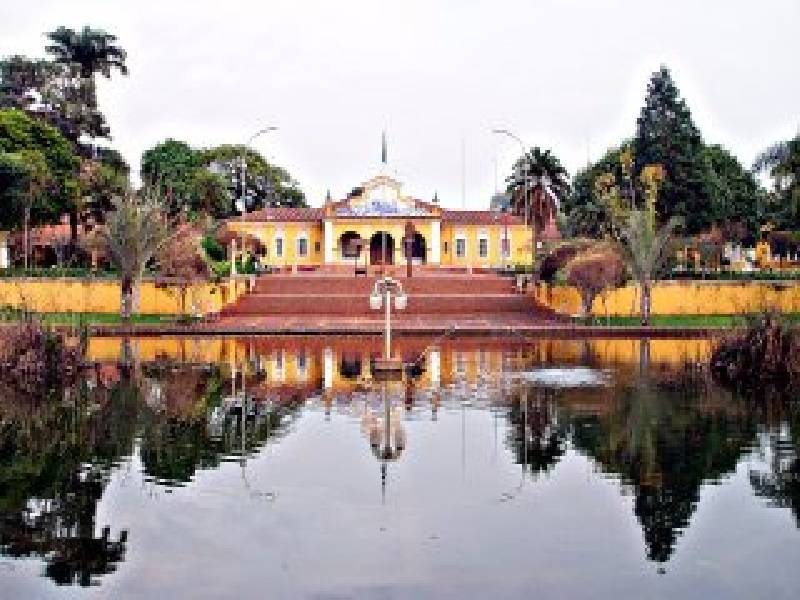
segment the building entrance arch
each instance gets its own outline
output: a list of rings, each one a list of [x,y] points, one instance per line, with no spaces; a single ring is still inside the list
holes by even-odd
[[[370,239],[370,265],[390,265],[394,264],[395,241],[392,235],[384,231],[377,231]]]
[[[407,261],[409,257],[414,264],[425,264],[426,260],[426,244],[424,236],[416,230],[410,238],[410,244],[404,247],[403,251],[404,257]]]

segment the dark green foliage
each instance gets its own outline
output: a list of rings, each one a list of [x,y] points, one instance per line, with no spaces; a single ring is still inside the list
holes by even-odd
[[[714,210],[711,183],[711,174],[700,132],[693,122],[689,109],[674,83],[669,69],[663,67],[651,77],[645,102],[638,119],[634,143],[637,175],[645,165],[662,165],[665,170],[665,179],[660,189],[656,206],[659,219],[665,223],[672,215],[681,217],[689,234],[707,230],[711,224]]]
[[[773,191],[765,197],[767,217],[779,228],[793,230],[800,229],[800,134],[789,141],[780,142],[768,148],[757,157],[754,163],[754,169],[759,172],[767,173],[772,177],[774,185]]]
[[[0,182],[0,229],[21,229],[23,209],[21,199],[28,192],[30,181],[23,166],[13,167],[11,155],[15,154],[21,157],[20,165],[33,165],[35,157],[40,157],[42,162],[40,188],[32,197],[31,220],[33,224],[57,220],[61,214],[75,209],[79,190],[78,175],[79,161],[68,142],[57,130],[17,109],[0,110]]]
[[[195,176],[200,166],[199,154],[184,142],[176,140],[170,138],[143,153],[141,164],[141,176],[146,185],[156,187],[168,204],[167,211],[173,215],[191,206]]]
[[[270,163],[253,149],[239,145],[221,145],[200,151],[200,162],[224,180],[230,199],[240,199],[242,195],[241,173],[243,157],[246,164],[246,179],[244,193],[247,212],[266,207],[307,207],[306,199],[298,184],[285,169]],[[234,214],[233,207],[226,217]]]
[[[595,193],[595,180],[601,175],[606,173],[613,174],[620,182],[622,178],[622,170],[620,162],[621,148],[610,148],[601,159],[577,172],[573,180],[571,192],[565,199],[563,206],[563,212],[566,217],[566,227],[568,235],[577,237],[581,236],[600,237],[608,232],[610,221],[610,216],[604,203]]]
[[[704,150],[711,172],[711,184],[713,203],[713,220],[720,224],[728,239],[753,241],[764,218],[761,214],[762,192],[752,172],[746,170],[738,160],[727,150],[718,144],[705,146]]]
[[[202,246],[211,261],[224,261],[227,257],[226,249],[216,239],[213,235],[206,235],[202,240]]]

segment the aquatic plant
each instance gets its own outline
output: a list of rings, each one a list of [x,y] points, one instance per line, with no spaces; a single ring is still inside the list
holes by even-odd
[[[67,385],[74,381],[78,373],[80,349],[66,345],[64,338],[58,333],[34,321],[23,321],[3,326],[3,334],[0,338],[0,377],[17,387],[29,391],[44,390]]]
[[[746,390],[759,390],[781,393],[796,389],[800,386],[800,333],[785,321],[779,313],[768,311],[752,318],[746,328],[721,339],[712,352],[710,362],[711,371],[715,379],[724,384]]]

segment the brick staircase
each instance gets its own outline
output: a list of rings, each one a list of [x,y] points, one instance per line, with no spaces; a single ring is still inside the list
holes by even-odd
[[[530,296],[514,292],[512,279],[492,274],[454,274],[429,272],[409,278],[397,276],[408,296],[407,308],[403,311],[393,311],[393,317],[402,321],[446,320],[451,322],[485,320],[509,322],[543,322],[561,320],[555,313],[536,304]],[[262,317],[294,319],[315,318],[366,321],[379,321],[383,319],[383,312],[370,310],[369,296],[376,278],[361,276],[313,272],[315,273],[279,273],[257,277],[253,289],[222,310],[219,316],[225,320]]]

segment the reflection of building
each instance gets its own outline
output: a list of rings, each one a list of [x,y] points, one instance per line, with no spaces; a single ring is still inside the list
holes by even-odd
[[[367,265],[405,264],[409,258],[413,264],[452,266],[492,267],[523,261],[530,247],[529,231],[519,217],[488,211],[461,211],[444,209],[433,202],[426,202],[403,195],[400,182],[380,174],[358,187],[345,199],[337,201],[328,199],[321,208],[269,208],[253,212],[228,223],[229,229],[257,238],[262,244],[263,261],[272,266]]]

